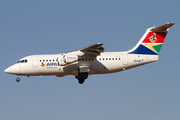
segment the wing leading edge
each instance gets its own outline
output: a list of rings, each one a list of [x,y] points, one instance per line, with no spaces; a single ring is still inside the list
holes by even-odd
[[[76,50],[68,53],[66,54],[76,54],[80,57],[89,57],[94,58],[99,55],[100,55],[100,53],[104,51],[104,48],[100,46],[104,45],[104,43],[97,43],[95,44],[94,44],[90,46]]]

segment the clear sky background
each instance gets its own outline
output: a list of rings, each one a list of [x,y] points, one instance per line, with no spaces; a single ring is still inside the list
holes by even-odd
[[[176,0],[137,0],[133,1],[127,0],[91,0],[87,1],[83,0],[63,0],[52,1],[42,0],[0,0],[0,53],[1,57],[0,77],[0,120],[180,120],[180,82],[179,73],[180,62],[179,48],[180,42],[179,38],[180,28],[180,1]],[[177,23],[170,28],[160,53],[160,57],[159,61],[146,65],[125,71],[111,74],[99,75],[93,75],[88,78],[82,86],[73,76],[67,76],[60,78],[54,76],[40,77],[22,77],[19,83],[15,82],[17,76],[4,73],[4,69],[15,63],[21,58],[29,55],[38,54],[53,54],[67,52],[88,46],[97,43],[105,43],[104,47],[106,52],[117,51],[124,51],[133,47],[139,40],[147,28],[164,24],[170,22]]]

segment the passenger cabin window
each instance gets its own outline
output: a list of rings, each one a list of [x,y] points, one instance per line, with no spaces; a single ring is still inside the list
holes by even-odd
[[[54,62],[56,60],[54,59],[48,59],[50,60],[47,59],[45,60],[38,60],[41,62]]]

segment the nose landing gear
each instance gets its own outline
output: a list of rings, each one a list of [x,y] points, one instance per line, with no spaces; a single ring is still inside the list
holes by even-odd
[[[18,75],[16,81],[19,82],[20,82],[20,77],[19,79]]]

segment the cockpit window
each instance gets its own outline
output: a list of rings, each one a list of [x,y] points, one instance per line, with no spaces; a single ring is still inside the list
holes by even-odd
[[[20,60],[16,63],[27,63],[27,59],[23,59],[25,60]]]

